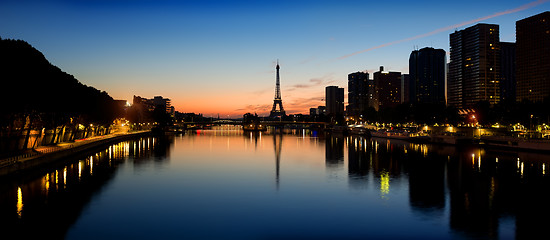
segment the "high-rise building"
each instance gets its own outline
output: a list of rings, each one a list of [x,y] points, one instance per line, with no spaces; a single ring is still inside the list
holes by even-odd
[[[374,108],[377,110],[390,107],[395,107],[401,103],[401,72],[385,72],[383,66],[381,66],[379,71],[374,73],[374,86],[375,90],[374,97]]]
[[[480,23],[468,28],[450,34],[450,60],[448,72],[448,86],[447,93],[448,99],[448,104],[458,107],[468,107],[473,105],[480,101],[487,101],[492,104],[498,103],[500,99],[500,53],[499,26],[492,24],[484,24]]]
[[[344,88],[340,88],[337,86],[327,86],[326,89],[326,95],[325,99],[326,103],[326,114],[330,116],[344,115]]]
[[[525,99],[535,102],[542,101],[546,98],[550,97],[550,12],[546,11],[537,15],[520,20],[516,22],[517,70],[517,94],[516,98],[519,102]]]
[[[410,74],[402,74],[401,79],[401,103],[410,102]]]
[[[377,107],[377,103],[375,100],[375,92],[376,90],[374,85],[374,81],[373,79],[369,79],[368,82],[368,107],[372,107],[373,108],[378,109]]]
[[[446,102],[445,95],[445,74],[446,54],[443,49],[436,49],[427,47],[419,50],[412,51],[409,60],[409,77],[410,81],[409,90],[411,103],[420,103],[443,104]]]
[[[368,72],[356,72],[348,75],[348,101],[347,116],[358,116],[365,112],[368,107],[369,76]]]
[[[508,42],[501,42],[500,45],[501,51],[500,58],[501,56],[500,67],[500,74],[501,78],[500,82],[501,92],[501,101],[510,100],[516,101],[516,44]]]

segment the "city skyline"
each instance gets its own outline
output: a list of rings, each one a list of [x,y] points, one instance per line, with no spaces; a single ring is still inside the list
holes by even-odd
[[[276,60],[280,58],[282,99],[287,114],[307,113],[309,108],[324,105],[324,87],[332,84],[344,88],[347,96],[347,75],[359,71],[375,72],[382,65],[389,71],[408,73],[408,58],[412,50],[428,47],[440,48],[449,53],[449,34],[481,22],[500,25],[500,41],[515,42],[515,22],[548,10],[548,1],[511,1],[463,2],[456,6],[451,3],[424,1],[411,4],[404,1],[371,4],[353,1],[345,2],[313,1],[265,3],[210,1],[192,2],[162,1],[139,1],[130,6],[126,1],[86,1],[75,3],[64,1],[22,3],[15,1],[5,1],[0,9],[0,37],[27,41],[44,54],[49,61],[85,84],[107,92],[114,98],[131,101],[133,95],[146,97],[161,96],[171,99],[176,111],[202,113],[206,116],[240,117],[247,112],[268,115],[272,107]],[[479,7],[471,8],[471,3]]]

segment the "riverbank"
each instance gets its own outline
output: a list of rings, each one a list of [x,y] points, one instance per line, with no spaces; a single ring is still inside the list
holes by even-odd
[[[4,176],[39,167],[49,163],[52,163],[64,158],[69,157],[107,145],[137,137],[146,136],[150,135],[152,131],[138,131],[136,132],[132,132],[116,133],[108,135],[76,140],[75,142],[67,143],[62,143],[52,146],[45,146],[37,148],[31,153],[12,157],[5,159],[0,159],[0,176]]]
[[[387,132],[371,131],[370,136],[378,138],[383,138],[396,139],[420,143],[456,145],[476,145],[482,147],[504,148],[509,149],[527,151],[550,152],[550,140],[546,139],[527,139],[515,137],[501,136],[491,136],[471,137],[456,135],[434,134],[428,134],[420,136],[412,136],[407,133],[401,132]]]

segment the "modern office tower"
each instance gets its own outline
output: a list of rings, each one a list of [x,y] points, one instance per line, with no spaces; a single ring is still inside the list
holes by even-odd
[[[347,110],[347,116],[358,116],[365,112],[368,107],[369,76],[368,72],[356,72],[348,75],[348,102],[349,104]]]
[[[378,110],[390,107],[395,107],[401,103],[401,72],[385,72],[383,66],[381,66],[379,71],[374,73],[374,83],[375,91],[374,95],[375,109]]]
[[[328,116],[332,116],[343,115],[344,113],[344,88],[340,88],[337,86],[327,86],[326,89],[326,95],[325,99],[326,103],[326,113]]]
[[[500,65],[500,74],[501,78],[500,82],[501,92],[501,101],[507,101],[511,100],[516,101],[516,43],[502,42],[500,44],[501,51],[500,58],[501,58]]]
[[[410,74],[402,74],[401,79],[401,103],[410,102]]]
[[[369,79],[368,82],[368,107],[372,107],[375,108],[375,90],[374,81],[373,79]],[[376,108],[377,110],[377,107]]]
[[[516,73],[517,81],[517,101],[521,101],[525,99],[535,102],[543,101],[546,98],[550,97],[550,12],[546,11],[537,15],[520,20],[516,22],[517,69]]]
[[[416,103],[445,104],[446,101],[445,96],[445,74],[446,54],[443,49],[436,49],[428,47],[413,51],[411,52],[409,60],[409,72],[410,84],[409,88],[410,92],[410,103]]]
[[[450,60],[448,72],[448,86],[447,93],[448,99],[448,104],[461,108],[464,107],[469,107],[480,101],[487,101],[492,104],[498,103],[500,99],[500,53],[499,26],[492,24],[480,24],[470,27],[450,34]]]

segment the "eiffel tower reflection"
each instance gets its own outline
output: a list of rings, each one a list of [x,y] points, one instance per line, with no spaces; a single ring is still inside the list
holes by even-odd
[[[281,156],[282,142],[283,134],[281,133],[274,132],[273,135],[273,140],[275,153],[276,163],[276,185],[277,191],[279,190],[280,174],[280,160]]]

